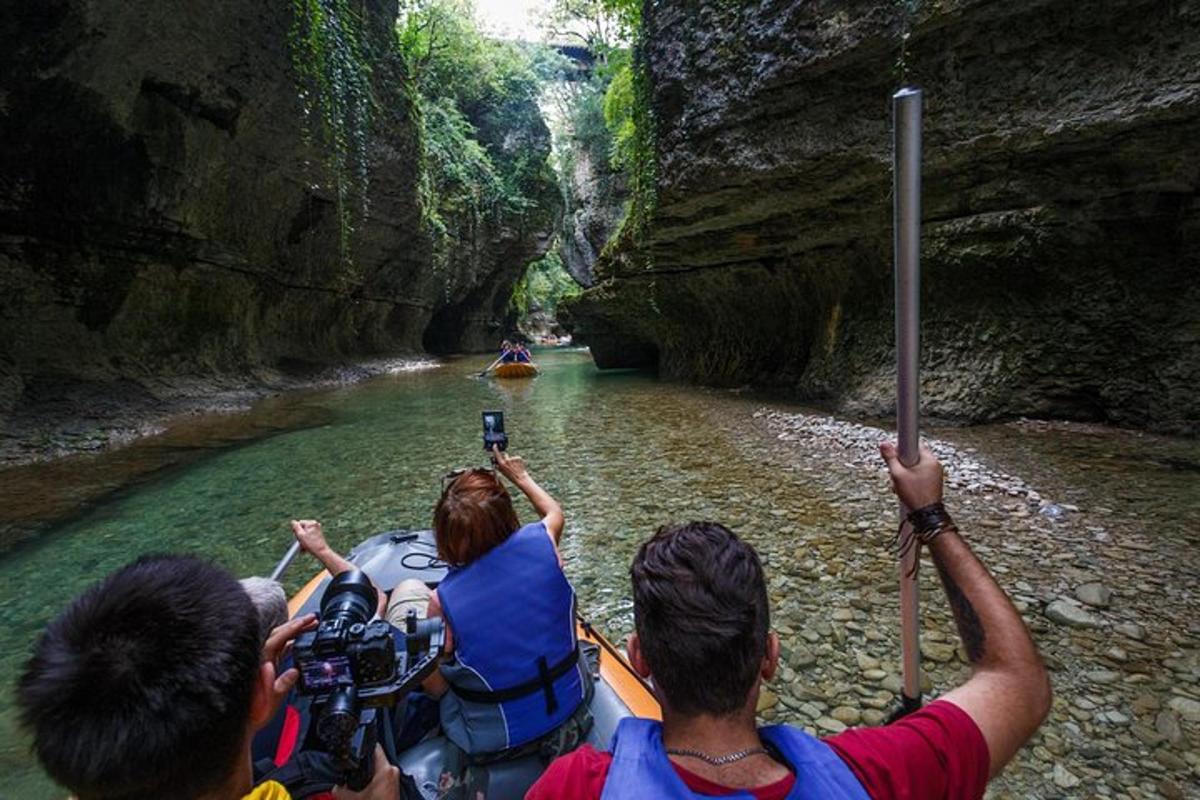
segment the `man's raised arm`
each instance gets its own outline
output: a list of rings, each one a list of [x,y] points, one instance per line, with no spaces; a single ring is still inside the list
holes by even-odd
[[[949,517],[933,506],[942,500],[942,468],[930,450],[922,446],[920,461],[911,468],[900,464],[894,445],[880,446],[898,496],[910,509],[928,509],[918,526],[935,533],[927,542],[956,621],[963,647],[973,671],[967,682],[943,697],[966,712],[980,729],[989,747],[991,776],[995,776],[1035,732],[1050,710],[1051,690],[1046,671],[1023,620],[1003,590],[957,532]]]

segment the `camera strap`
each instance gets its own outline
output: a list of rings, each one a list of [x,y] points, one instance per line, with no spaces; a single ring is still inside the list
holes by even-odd
[[[512,687],[494,690],[478,690],[452,686],[451,690],[462,699],[473,703],[490,704],[498,704],[524,698],[540,691],[545,695],[546,701],[547,715],[552,715],[557,711],[558,705],[553,686],[556,681],[568,673],[579,662],[579,651],[577,646],[565,658],[549,667],[544,656],[539,658],[537,664],[539,673],[537,677]]]

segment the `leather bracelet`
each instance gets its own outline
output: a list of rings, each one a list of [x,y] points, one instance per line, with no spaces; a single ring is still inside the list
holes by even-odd
[[[939,501],[909,512],[898,528],[894,544],[902,561],[914,547],[919,550],[920,545],[928,545],[946,530],[958,529],[943,504]],[[909,576],[915,575],[919,564],[919,552],[913,563]]]
[[[919,536],[953,525],[953,520],[945,508],[943,502],[939,501],[920,508],[910,511],[907,518],[915,533]]]

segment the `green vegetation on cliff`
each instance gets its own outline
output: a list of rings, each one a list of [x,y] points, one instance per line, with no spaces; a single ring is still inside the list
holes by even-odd
[[[550,250],[543,258],[530,264],[522,278],[514,285],[511,301],[511,309],[522,319],[533,311],[542,311],[549,317],[553,318],[561,301],[578,296],[582,292],[582,288],[566,271],[557,247]]]
[[[534,49],[514,42],[485,38],[475,19],[473,4],[467,0],[413,0],[403,11],[398,28],[400,50],[408,66],[420,111],[426,168],[425,207],[427,223],[443,245],[448,234],[447,217],[461,215],[477,218],[519,213],[535,207],[540,183],[552,177],[544,155],[526,148],[506,146],[505,137],[530,126],[541,86]]]
[[[347,0],[293,0],[293,26],[289,35],[293,67],[297,73],[299,95],[304,107],[306,137],[315,133],[325,155],[324,164],[336,198],[339,227],[339,248],[343,261],[351,267],[351,238],[357,223],[367,214],[369,180],[368,157],[375,100],[372,93],[370,64],[366,54],[368,43],[363,31],[363,21]]]
[[[629,196],[621,221],[608,242],[600,242],[597,249],[632,236],[635,241],[644,231],[655,202],[654,124],[649,101],[649,86],[645,66],[639,55],[642,42],[641,3],[634,0],[556,0],[546,23],[550,36],[581,39],[595,56],[595,67],[586,80],[578,82],[566,95],[564,121],[566,146],[558,154],[560,178],[564,181],[564,194],[570,193],[575,165],[584,156],[593,165],[606,165]]]

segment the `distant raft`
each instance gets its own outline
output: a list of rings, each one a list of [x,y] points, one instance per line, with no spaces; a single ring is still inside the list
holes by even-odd
[[[495,367],[492,371],[492,375],[497,378],[507,379],[531,378],[539,374],[536,366],[531,363],[513,362],[508,363],[503,363]]]

